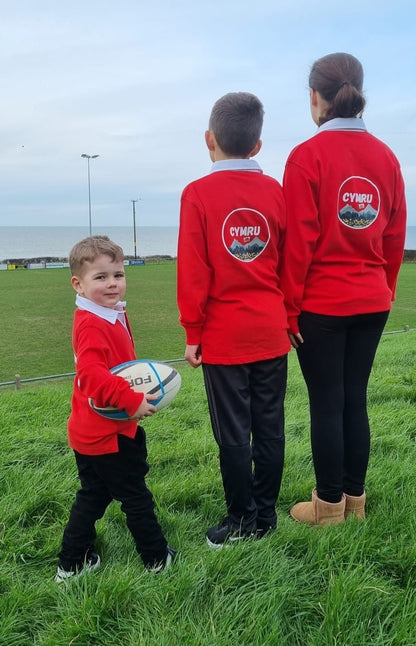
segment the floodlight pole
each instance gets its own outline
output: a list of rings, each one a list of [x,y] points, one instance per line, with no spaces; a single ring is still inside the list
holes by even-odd
[[[131,203],[132,201],[133,213],[133,225],[134,245],[134,258],[137,259],[137,249],[136,230],[136,215],[135,204],[138,200],[137,199],[133,200],[132,198]]]
[[[94,159],[100,156],[97,154],[93,155],[83,154],[80,156],[87,159],[88,175],[88,195],[89,217],[89,233],[90,237],[92,234],[92,229],[91,208],[91,198],[90,177],[90,159]]]

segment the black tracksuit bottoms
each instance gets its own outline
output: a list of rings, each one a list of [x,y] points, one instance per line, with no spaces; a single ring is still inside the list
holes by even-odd
[[[148,472],[146,440],[145,433],[142,427],[138,426],[135,438],[131,439],[122,435],[118,435],[119,452],[100,455],[84,455],[74,451],[82,488],[77,492],[63,536],[62,547],[59,556],[59,565],[66,570],[81,566],[87,553],[94,548],[94,542],[96,537],[95,522],[102,517],[107,507],[113,499],[121,502],[121,508],[126,516],[127,525],[134,539],[137,550],[145,565],[151,566],[164,560],[167,553],[167,543],[155,514],[153,498],[145,483],[145,476]]]
[[[284,401],[287,377],[287,354],[273,359],[235,365],[203,364],[203,371],[213,433],[219,448],[219,458],[228,516],[233,526],[248,531],[276,526],[276,503],[280,489],[284,460],[285,437],[284,432]]]

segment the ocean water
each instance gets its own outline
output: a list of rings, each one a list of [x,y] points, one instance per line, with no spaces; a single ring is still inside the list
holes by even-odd
[[[0,262],[11,259],[27,259],[41,257],[50,257],[67,258],[70,250],[75,243],[89,235],[89,227],[47,227],[43,226],[35,227],[10,227],[0,226]],[[136,227],[136,253],[137,257],[160,255],[176,256],[178,227]],[[134,234],[133,227],[98,227],[93,228],[93,234],[107,235],[122,247],[126,255],[134,256]],[[408,226],[405,249],[416,250],[416,226]]]
[[[50,257],[67,258],[70,250],[74,244],[89,235],[89,227],[48,227],[44,226],[34,227],[10,227],[0,226],[0,262],[11,259],[27,259],[41,257]],[[158,255],[176,256],[178,227],[136,227],[136,257],[144,257]],[[123,248],[125,255],[134,257],[135,253],[133,227],[101,227],[97,225],[93,230],[93,235],[107,235]]]
[[[406,238],[405,249],[408,250],[416,250],[416,226],[409,226],[407,227]]]

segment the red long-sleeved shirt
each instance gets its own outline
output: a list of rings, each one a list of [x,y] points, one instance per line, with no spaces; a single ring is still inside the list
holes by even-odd
[[[263,174],[254,160],[230,160],[214,164],[214,172],[188,185],[182,193],[178,249],[178,302],[181,323],[185,329],[187,344],[201,345],[203,362],[213,364],[238,364],[273,358],[287,353],[290,348],[287,333],[287,319],[279,283],[280,250],[285,230],[285,208],[281,186],[277,181]]]
[[[361,119],[334,119],[323,125],[315,136],[295,148],[287,160],[283,182],[287,211],[287,226],[281,283],[285,298],[291,332],[298,333],[297,317],[302,310],[320,314],[341,316],[390,310],[394,298],[397,279],[403,255],[406,226],[406,211],[404,185],[398,161],[390,149],[382,142],[367,132]]]
[[[105,418],[93,411],[88,402],[90,397],[98,407],[113,406],[124,409],[132,416],[143,401],[144,394],[133,391],[127,381],[121,377],[112,375],[110,369],[122,363],[136,359],[129,323],[126,315],[127,330],[119,320],[112,323],[88,311],[77,309],[74,316],[73,337],[73,345],[76,362],[76,372],[72,400],[72,408],[68,423],[68,435],[70,447],[82,454],[95,455],[118,452],[117,434],[134,437],[137,427],[137,420],[116,421]]]

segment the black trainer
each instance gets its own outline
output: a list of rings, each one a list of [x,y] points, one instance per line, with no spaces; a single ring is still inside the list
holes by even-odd
[[[256,535],[258,539],[260,539],[268,535],[276,529],[276,525],[272,525],[269,523],[263,523],[258,521],[257,524],[257,530]]]
[[[256,529],[249,530],[245,530],[240,527],[233,526],[229,518],[226,516],[220,524],[209,529],[206,534],[206,538],[208,546],[215,549],[219,549],[228,543],[228,545],[238,541],[256,538]]]
[[[146,569],[150,572],[157,574],[170,567],[177,554],[177,551],[168,545],[167,548],[167,554],[164,560],[153,565],[146,565]]]
[[[74,566],[67,570],[62,567],[58,564],[57,572],[55,576],[55,583],[61,583],[66,580],[73,577],[77,578],[87,572],[97,569],[100,565],[101,562],[100,557],[97,553],[93,551],[89,551],[86,555],[85,560],[81,564]]]

